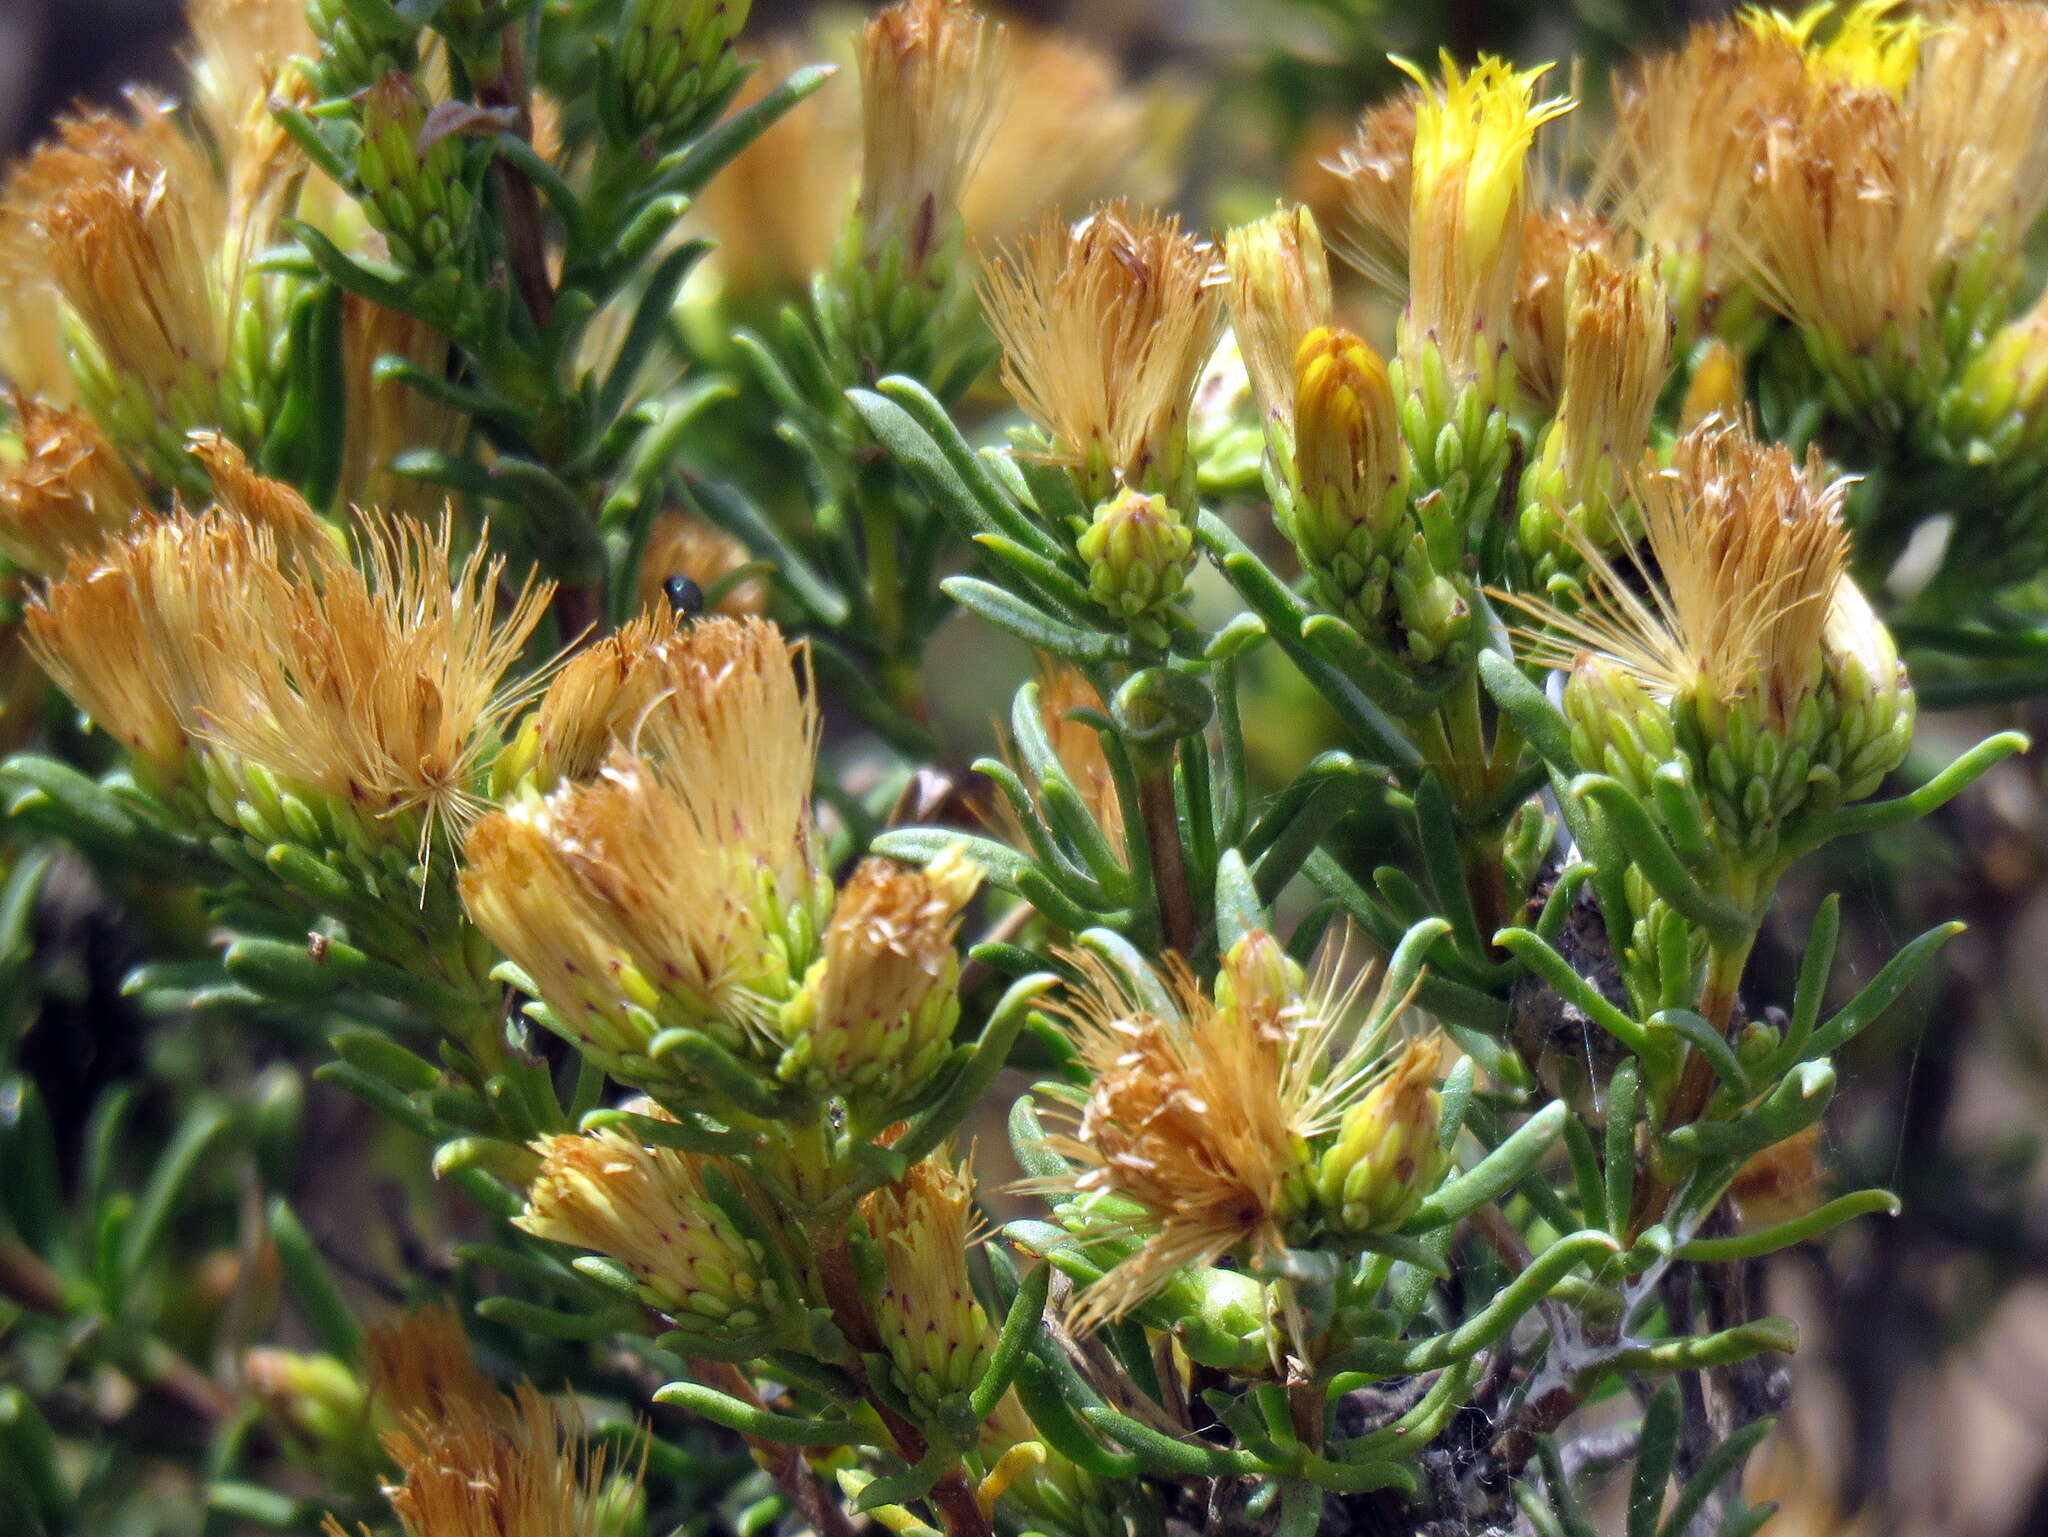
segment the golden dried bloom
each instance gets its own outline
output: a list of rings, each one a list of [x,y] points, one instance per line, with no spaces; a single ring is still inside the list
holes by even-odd
[[[118,436],[147,437],[153,415],[180,429],[213,421],[229,347],[228,285],[214,260],[225,217],[211,172],[160,103],[137,97],[133,122],[97,111],[61,124],[57,141],[42,146],[14,173],[8,199],[38,230],[53,283],[78,322],[103,394],[121,419],[110,423]]]
[[[1433,339],[1451,364],[1470,373],[1492,363],[1485,350],[1506,345],[1525,206],[1528,154],[1540,126],[1572,109],[1570,97],[1537,102],[1534,88],[1548,66],[1518,73],[1500,59],[1483,56],[1468,74],[1444,55],[1441,83],[1429,81],[1412,65],[1403,64],[1418,85],[1411,183],[1409,305],[1404,319],[1405,337]]]
[[[793,297],[803,294],[812,276],[828,266],[858,183],[860,131],[855,94],[842,79],[834,79],[784,114],[705,186],[695,205],[719,243],[711,259],[727,288],[741,297]],[[750,104],[815,55],[798,39],[781,37],[760,52],[760,66],[735,99],[736,108]]]
[[[626,1267],[644,1301],[688,1327],[745,1335],[765,1329],[784,1300],[763,1273],[762,1252],[706,1186],[712,1160],[670,1148],[646,1146],[623,1130],[607,1130],[549,1136],[533,1144],[543,1161],[515,1225],[539,1238],[611,1257]],[[628,1107],[642,1114],[660,1115],[650,1101],[635,1101]]]
[[[701,517],[679,512],[665,512],[657,516],[643,549],[638,596],[641,609],[668,613],[676,603],[667,585],[676,577],[685,578],[704,594],[754,561],[744,545]],[[709,612],[730,617],[757,616],[763,612],[768,598],[767,584],[761,577],[750,575],[728,586]]]
[[[1284,208],[1256,222],[1229,230],[1225,239],[1229,318],[1263,417],[1290,422],[1294,411],[1298,352],[1310,332],[1331,323],[1333,304],[1327,259],[1316,220],[1306,207]]]
[[[1080,1294],[1073,1321],[1083,1330],[1125,1314],[1181,1269],[1212,1264],[1233,1253],[1276,1253],[1300,1205],[1311,1140],[1336,1129],[1344,1110],[1374,1076],[1386,1021],[1402,1001],[1379,995],[1357,1033],[1338,1050],[1341,1030],[1366,977],[1335,988],[1336,960],[1304,991],[1271,936],[1254,933],[1227,953],[1213,1000],[1176,960],[1168,979],[1173,1008],[1163,1015],[1146,1007],[1127,980],[1091,952],[1068,957],[1082,977],[1062,1009],[1093,1083],[1074,1133],[1049,1136],[1047,1146],[1077,1166],[1067,1179],[1025,1182],[1024,1189],[1060,1198],[1114,1197],[1129,1205],[1130,1216],[1100,1216],[1102,1233],[1142,1235],[1141,1247]]]
[[[309,570],[317,570],[337,550],[331,532],[294,487],[254,472],[240,449],[219,432],[200,430],[187,435],[188,452],[204,467],[220,509],[268,533],[282,556],[304,560]]]
[[[71,406],[77,391],[65,355],[61,307],[43,241],[27,209],[19,205],[15,176],[0,185],[0,379],[18,394],[59,406]]]
[[[1141,213],[1115,202],[1068,227],[1050,213],[1035,234],[984,270],[986,312],[1003,350],[1003,381],[1028,415],[1051,437],[1056,455],[1077,472],[1091,501],[1106,500],[1118,481],[1137,489],[1179,490],[1193,471],[1186,445],[1188,414],[1195,385],[1214,345],[1221,304],[1210,248],[1182,232],[1177,219]]]
[[[582,1448],[580,1423],[565,1419],[528,1383],[521,1383],[507,1417],[486,1416],[462,1405],[443,1418],[417,1414],[383,1437],[384,1448],[399,1470],[401,1482],[384,1484],[385,1495],[406,1537],[615,1537],[614,1523],[595,1524],[611,1503],[606,1497],[604,1454]],[[340,1526],[329,1518],[328,1537],[342,1537]]]
[[[1530,211],[1525,220],[1511,309],[1513,350],[1523,399],[1539,415],[1553,412],[1563,387],[1568,326],[1567,280],[1574,260],[1582,251],[1618,257],[1620,242],[1608,221],[1581,204],[1565,202]]]
[[[1408,286],[1413,170],[1417,120],[1417,99],[1411,91],[1366,111],[1350,141],[1326,166],[1341,185],[1344,219],[1333,227],[1333,241],[1338,254],[1391,295],[1405,294]]]
[[[185,11],[192,42],[186,61],[196,103],[216,144],[226,147],[242,132],[254,109],[264,109],[280,73],[295,56],[315,56],[319,49],[301,0],[188,0]]]
[[[1568,302],[1557,426],[1562,482],[1575,500],[1618,498],[1627,468],[1638,462],[1648,442],[1651,422],[1669,367],[1672,326],[1668,301],[1653,261],[1622,263],[1589,248],[1573,259],[1568,276]]]
[[[950,1395],[968,1392],[984,1373],[993,1339],[987,1318],[972,1289],[966,1265],[973,1241],[972,1173],[947,1144],[911,1167],[898,1182],[878,1188],[861,1200],[861,1213],[882,1254],[882,1280],[873,1315],[901,1390],[915,1402],[934,1408]]]
[[[968,176],[960,207],[972,244],[1008,243],[1029,230],[1047,211],[1072,216],[1102,199],[1120,195],[1151,203],[1170,197],[1177,179],[1169,163],[1185,136],[1168,93],[1127,91],[1113,60],[1085,44],[1053,31],[1027,30],[1013,38],[1003,73],[999,106],[984,150]]]
[[[1818,683],[1822,658],[1821,640],[1837,585],[1844,581],[1849,543],[1841,512],[1848,482],[1828,480],[1817,450],[1811,450],[1803,468],[1785,446],[1758,442],[1743,426],[1710,421],[1678,441],[1670,468],[1641,476],[1637,496],[1658,578],[1641,597],[1631,578],[1592,553],[1592,598],[1587,608],[1572,616],[1524,603],[1555,627],[1555,635],[1533,638],[1532,655],[1567,670],[1583,650],[1609,656],[1648,693],[1665,698],[1702,697],[1725,706],[1748,700],[1781,730]]]
[[[863,859],[840,891],[823,938],[822,952],[783,1017],[782,1032],[789,1045],[779,1069],[782,1075],[848,1097],[862,1112],[883,1115],[936,1069],[948,1050],[959,1018],[957,933],[962,912],[979,887],[983,872],[956,846],[920,869],[877,856]]]
[[[1684,271],[1670,275],[1682,319],[1689,329],[1707,314],[1739,272],[1740,238],[1762,126],[1804,89],[1799,51],[1750,27],[1725,21],[1696,27],[1678,50],[1641,59],[1616,75],[1612,84],[1616,125],[1596,180],[1603,205]]]
[[[918,272],[956,229],[963,186],[985,143],[994,112],[1005,44],[1003,31],[963,0],[902,0],[869,20],[860,39],[858,59],[862,102],[862,161],[859,203],[865,257],[872,261],[894,246],[905,271]]]
[[[148,509],[145,490],[88,414],[16,397],[22,458],[0,469],[0,548],[28,573],[48,577],[61,571],[72,554],[89,553]]]
[[[435,529],[407,519],[367,515],[359,542],[363,568],[333,558],[318,577],[283,582],[268,613],[245,606],[245,621],[217,657],[218,679],[203,703],[206,744],[320,794],[364,818],[383,819],[418,813],[421,854],[435,834],[455,842],[482,808],[484,762],[525,697],[529,684],[511,674],[552,595],[552,584],[527,578],[500,609],[506,562],[481,543],[458,563],[453,559],[451,518]]]
[[[428,399],[399,379],[377,379],[375,365],[386,356],[398,357],[436,378],[443,376],[451,356],[448,339],[414,318],[351,294],[342,299],[342,359],[344,430],[339,484],[352,502],[394,513],[429,519],[442,510],[446,492],[419,480],[390,472],[395,457],[410,449],[454,449],[468,424],[460,412]]]
[[[673,687],[666,663],[670,645],[677,641],[682,622],[664,608],[644,613],[616,631],[573,653],[554,675],[531,721],[540,779],[544,787],[562,779],[586,780],[594,775],[615,746],[631,741],[640,721]]]
[[[236,646],[252,626],[268,641],[276,631],[282,581],[269,537],[237,518],[178,515],[146,524],[125,538],[106,541],[94,553],[73,555],[61,578],[32,600],[24,616],[29,648],[48,675],[97,725],[127,748],[147,775],[166,785],[181,781],[213,687],[221,648]]]
[[[394,1325],[369,1330],[367,1337],[371,1391],[377,1407],[394,1418],[407,1419],[417,1416],[438,1420],[466,1411],[485,1417],[508,1418],[512,1404],[477,1366],[466,1331],[453,1303],[443,1300],[410,1310]]]
[[[649,615],[601,662],[555,686],[562,724],[540,728],[562,763],[574,766],[607,734],[621,742],[588,782],[567,781],[547,796],[528,795],[478,823],[468,842],[461,890],[473,919],[529,977],[572,1038],[617,1058],[641,1052],[659,1027],[679,1023],[713,1030],[735,1050],[764,1048],[775,1016],[807,966],[831,888],[818,870],[809,801],[819,728],[814,703],[781,632],[762,620],[706,619],[683,628]]]
[[[1938,206],[1943,242],[1949,248],[1964,248],[1990,230],[2001,249],[2016,247],[2048,204],[2048,8],[2015,0],[1957,0],[1945,7],[1920,48],[1920,69],[1908,93],[1923,179]]]

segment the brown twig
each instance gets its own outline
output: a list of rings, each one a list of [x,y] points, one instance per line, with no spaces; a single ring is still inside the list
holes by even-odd
[[[797,1447],[752,1437],[743,1438],[780,1489],[818,1537],[855,1537],[855,1529],[838,1502],[830,1497]],[[711,1386],[755,1408],[765,1407],[745,1375],[731,1364],[692,1360],[688,1363],[693,1376],[706,1385]]]

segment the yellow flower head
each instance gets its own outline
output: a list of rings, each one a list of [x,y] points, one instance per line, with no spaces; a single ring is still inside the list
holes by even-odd
[[[861,1200],[861,1213],[882,1255],[882,1279],[873,1317],[902,1391],[915,1400],[934,1407],[950,1394],[967,1392],[982,1375],[993,1340],[988,1320],[973,1291],[966,1264],[974,1242],[973,1180],[970,1169],[947,1144],[913,1166],[897,1182],[879,1188]]]
[[[963,0],[902,0],[869,20],[859,43],[863,149],[858,210],[863,221],[864,253],[871,261],[901,241],[899,257],[907,271],[918,272],[957,227],[962,189],[984,146],[995,107],[1005,45],[1004,31]]]
[[[1620,477],[1639,460],[1648,440],[1652,417],[1668,373],[1672,324],[1668,300],[1652,260],[1622,264],[1593,249],[1580,253],[1570,265],[1561,391],[1557,412],[1563,482],[1578,498],[1618,496]]]
[[[60,573],[71,554],[89,553],[148,509],[145,490],[89,415],[18,397],[16,403],[21,460],[0,467],[0,549],[28,572],[42,577]]]
[[[782,1025],[792,1049],[781,1066],[785,1077],[800,1074],[868,1109],[888,1110],[935,1069],[950,1046],[958,1015],[959,959],[955,944],[962,912],[979,887],[983,872],[956,847],[920,869],[877,856],[862,860],[840,891],[817,960]]]
[[[1297,354],[1310,332],[1332,322],[1333,304],[1327,258],[1315,218],[1306,207],[1284,208],[1256,222],[1229,230],[1225,238],[1229,318],[1261,412],[1268,419],[1290,420],[1295,404]]]
[[[1903,95],[1917,68],[1922,45],[1932,29],[1927,19],[1914,15],[1897,15],[1903,0],[1861,0],[1845,9],[1830,0],[1821,0],[1795,15],[1752,5],[1738,19],[1761,38],[1797,50],[1811,78],[1885,92],[1896,98]]]
[[[1828,480],[1816,449],[1802,466],[1784,446],[1759,442],[1742,426],[1710,420],[1679,441],[1670,468],[1643,474],[1637,497],[1657,577],[1639,597],[1638,583],[1587,547],[1593,580],[1591,604],[1575,616],[1524,603],[1554,628],[1554,634],[1532,638],[1532,656],[1566,669],[1585,651],[1609,657],[1650,694],[1668,699],[1703,695],[1722,706],[1748,700],[1782,729],[1820,680],[1823,635],[1838,584],[1846,581],[1847,533],[1841,517],[1847,482]]]
[[[1534,88],[1549,66],[1518,72],[1501,59],[1485,56],[1467,73],[1444,55],[1441,82],[1431,82],[1411,63],[1396,61],[1419,85],[1412,166],[1408,334],[1433,339],[1453,363],[1473,370],[1488,361],[1481,349],[1505,344],[1524,213],[1528,155],[1538,129],[1575,105],[1569,97],[1537,101]]]
[[[644,1300],[687,1326],[746,1334],[763,1328],[778,1301],[773,1284],[764,1278],[758,1247],[706,1189],[707,1159],[674,1149],[648,1146],[621,1130],[547,1136],[534,1144],[543,1161],[515,1225],[539,1238],[607,1256],[626,1266]],[[648,1101],[635,1101],[629,1108],[658,1117],[662,1113]]]
[[[1367,343],[1341,328],[1319,327],[1302,337],[1295,359],[1294,443],[1297,478],[1303,494],[1318,503],[1328,500],[1361,516],[1378,504],[1406,473],[1396,404],[1385,364]]]
[[[467,842],[462,892],[473,919],[530,978],[574,1039],[618,1055],[638,1051],[652,1038],[648,1020],[720,1030],[735,1046],[767,1044],[771,1022],[809,963],[820,885],[809,795],[817,745],[817,711],[790,649],[772,623],[711,618],[677,630],[673,620],[652,616],[627,627],[614,647],[558,679],[541,713],[556,705],[566,725],[540,728],[558,769],[590,763],[590,778],[565,780],[547,796],[527,795],[480,821]],[[619,742],[603,757],[596,744]]]
[[[1187,420],[1195,385],[1214,345],[1221,304],[1210,247],[1183,233],[1176,219],[1138,212],[1120,203],[1106,205],[1070,227],[1050,213],[1035,234],[986,268],[983,280],[986,312],[1003,350],[1003,380],[1028,415],[1051,437],[1056,457],[1076,470],[1090,501],[1106,500],[1119,480],[1135,489],[1179,489],[1188,470]]]
[[[1101,1207],[1095,1222],[1101,1233],[1142,1236],[1141,1247],[1081,1293],[1074,1317],[1080,1329],[1123,1316],[1184,1268],[1210,1265],[1232,1254],[1269,1255],[1284,1247],[1286,1225],[1297,1212],[1310,1141],[1337,1128],[1345,1109],[1375,1076],[1388,1022],[1404,1001],[1381,992],[1348,1042],[1344,1030],[1366,976],[1336,987],[1337,957],[1306,988],[1271,936],[1254,933],[1231,947],[1212,999],[1177,962],[1168,980],[1171,1008],[1149,1008],[1129,981],[1091,953],[1069,957],[1081,976],[1063,1010],[1093,1082],[1073,1133],[1050,1136],[1046,1145],[1077,1166],[1067,1178],[1026,1183],[1035,1192]]]

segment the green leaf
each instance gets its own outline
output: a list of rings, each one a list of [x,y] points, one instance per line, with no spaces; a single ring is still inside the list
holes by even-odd
[[[1451,1179],[1425,1199],[1403,1231],[1417,1234],[1458,1221],[1513,1190],[1538,1167],[1560,1135],[1569,1113],[1563,1101],[1557,1099],[1528,1118],[1516,1131],[1471,1169]]]
[[[1675,1383],[1667,1383],[1653,1396],[1643,1418],[1626,1516],[1626,1537],[1655,1537],[1676,1455],[1680,1428],[1679,1394]]]
[[[654,1391],[653,1401],[682,1408],[750,1438],[787,1445],[831,1447],[875,1444],[876,1432],[841,1417],[808,1417],[774,1413],[695,1382],[674,1381]]]
[[[943,591],[963,608],[1039,650],[1082,663],[1097,663],[1128,658],[1131,645],[1123,635],[1104,631],[1084,630],[1054,617],[1007,590],[975,577],[953,576],[940,583]]]

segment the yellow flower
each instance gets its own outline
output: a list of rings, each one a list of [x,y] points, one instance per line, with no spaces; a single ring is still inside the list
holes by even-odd
[[[1347,1042],[1342,1032],[1366,977],[1334,987],[1338,958],[1307,989],[1270,935],[1252,934],[1231,948],[1212,999],[1176,960],[1167,982],[1172,1008],[1160,1013],[1142,1002],[1131,983],[1092,953],[1069,957],[1082,978],[1062,1006],[1078,1051],[1094,1080],[1073,1132],[1048,1136],[1047,1146],[1077,1166],[1069,1177],[1026,1182],[1023,1189],[1075,1202],[1070,1216],[1087,1214],[1092,1233],[1142,1237],[1139,1248],[1080,1293],[1073,1321],[1083,1329],[1123,1316],[1179,1271],[1235,1255],[1270,1256],[1285,1247],[1287,1227],[1301,1212],[1312,1141],[1337,1129],[1345,1110],[1374,1078],[1388,1021],[1404,1001],[1380,992]]]
[[[1572,108],[1570,97],[1537,101],[1534,88],[1549,66],[1517,72],[1500,59],[1483,56],[1470,72],[1461,72],[1446,53],[1440,83],[1430,81],[1409,62],[1396,61],[1418,84],[1412,168],[1409,305],[1403,335],[1433,341],[1455,367],[1473,373],[1492,362],[1485,350],[1506,344],[1525,205],[1526,161],[1538,128]]]
[[[626,1267],[643,1299],[685,1327],[743,1335],[766,1328],[783,1300],[764,1273],[761,1250],[706,1189],[707,1159],[674,1149],[648,1146],[621,1130],[547,1136],[533,1145],[544,1159],[515,1225],[539,1238],[611,1257]],[[657,1117],[661,1113],[648,1101],[635,1101],[629,1108]]]
[[[1290,425],[1295,406],[1298,355],[1309,332],[1332,323],[1333,304],[1327,260],[1317,222],[1307,207],[1284,208],[1256,222],[1229,230],[1225,238],[1229,318],[1263,417]]]
[[[89,415],[18,398],[16,403],[22,458],[0,469],[0,548],[26,571],[43,577],[58,574],[72,554],[92,552],[109,536],[149,511],[144,489]]]
[[[887,1121],[905,1094],[928,1078],[950,1048],[959,1013],[959,959],[955,944],[961,913],[980,885],[982,872],[955,847],[920,869],[875,856],[862,860],[839,893],[818,959],[784,1014],[781,1031],[788,1044],[780,1074],[847,1097],[866,1119]]]
[[[1802,53],[1808,71],[1813,77],[1902,96],[1916,69],[1922,45],[1933,29],[1925,17],[1896,15],[1903,0],[1862,0],[1844,10],[1831,0],[1822,0],[1793,15],[1753,5],[1740,13],[1739,20],[1763,38],[1786,44]],[[1837,21],[1824,39],[1820,35],[1825,22]]]
[[[1178,221],[1109,203],[1070,227],[1049,214],[1035,234],[984,270],[984,298],[991,325],[1003,347],[1003,380],[1027,414],[1050,436],[1057,459],[1074,469],[1090,502],[1106,501],[1117,483],[1176,497],[1191,492],[1192,465],[1187,450],[1187,422],[1194,388],[1214,343],[1221,303],[1210,249],[1182,232]]]
[[[1640,596],[1637,582],[1591,550],[1592,594],[1587,608],[1571,616],[1524,602],[1554,627],[1554,633],[1532,638],[1531,656],[1568,670],[1582,650],[1610,657],[1649,694],[1663,698],[1700,698],[1726,706],[1747,700],[1781,730],[1820,681],[1823,633],[1837,586],[1846,580],[1848,541],[1841,510],[1848,483],[1828,480],[1816,449],[1802,466],[1782,445],[1759,443],[1743,427],[1710,420],[1679,441],[1670,468],[1641,476],[1637,495],[1657,577]]]

